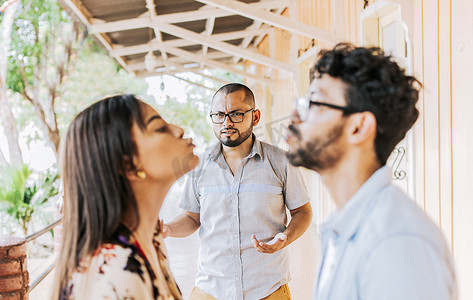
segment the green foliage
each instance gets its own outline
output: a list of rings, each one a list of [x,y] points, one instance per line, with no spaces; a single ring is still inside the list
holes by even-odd
[[[62,93],[58,98],[56,106],[59,128],[63,131],[72,118],[84,108],[106,96],[118,94],[132,94],[141,95],[146,93],[147,85],[143,79],[138,78],[119,67],[115,61],[90,38],[87,37],[81,50],[75,58],[69,71],[65,77],[62,87]]]
[[[35,110],[29,101],[25,101],[23,96],[26,92],[44,107],[47,118],[51,125],[56,118],[59,133],[63,132],[74,116],[84,108],[106,95],[125,93],[142,94],[146,92],[146,82],[123,70],[92,38],[82,34],[76,35],[73,21],[55,0],[31,0],[23,2],[18,10],[13,27],[11,45],[8,60],[7,87],[14,93],[10,98],[14,105],[14,115],[20,131],[28,127],[28,142],[39,139],[48,139],[48,135],[39,128],[44,128],[43,120],[35,116]],[[69,63],[64,64],[64,76],[55,87],[55,99],[49,99],[51,84],[58,80],[57,62],[65,63],[67,51],[71,51],[72,55]],[[73,39],[77,39],[72,42],[72,50],[64,46]],[[37,88],[37,94],[33,92],[32,88]]]
[[[211,75],[214,77],[224,80],[228,82],[232,82],[243,83],[244,85],[244,80],[242,76],[237,74],[231,73],[225,70],[219,69],[215,69],[210,71]],[[244,69],[238,66],[236,67],[242,70]]]
[[[42,103],[46,102],[49,89],[48,82],[57,75],[53,58],[65,56],[64,44],[76,37],[72,20],[61,8],[55,0],[24,0],[18,10],[13,29],[7,76],[7,87],[17,95],[11,97],[14,102],[14,114],[20,129],[29,128],[28,140],[49,139],[41,130],[31,130],[31,127],[40,128],[41,119],[32,117],[35,111],[31,104],[18,95],[24,94],[26,87],[35,85],[34,69],[39,65],[47,65],[39,75],[39,90],[36,95]],[[57,117],[59,132],[63,132],[73,117],[83,109],[103,97],[114,94],[132,93],[143,97],[147,88],[145,81],[123,70],[92,38],[80,34],[72,45],[73,54],[69,63],[65,65],[64,76],[57,86],[52,112],[45,112],[49,119]],[[185,91],[188,97],[185,103],[169,98],[158,110],[171,122],[181,126],[194,137],[201,137],[205,143],[213,138],[212,128],[208,118],[213,91],[189,84]],[[210,75],[231,82],[243,82],[241,77],[222,70],[211,70]],[[197,82],[218,89],[219,84],[201,77]],[[55,45],[52,49],[46,45]],[[51,106],[46,103],[46,109]]]
[[[157,109],[169,122],[179,125],[184,128],[185,132],[191,132],[190,136],[201,138],[204,143],[209,143],[214,137],[214,135],[209,117],[209,113],[211,108],[211,100],[215,92],[221,85],[204,77],[194,74],[184,73],[179,76],[197,83],[203,86],[211,87],[214,90],[207,89],[197,85],[188,84],[185,89],[185,93],[187,94],[187,98],[185,102],[178,101],[177,99],[167,97],[166,102]],[[209,75],[228,82],[244,82],[241,76],[232,74],[223,70],[216,69],[209,71]]]
[[[203,138],[204,142],[209,142],[213,136],[211,127],[206,120],[208,113],[208,107],[207,103],[201,101],[193,101],[189,99],[185,102],[180,102],[175,99],[168,98],[164,104],[158,107],[158,111],[165,117],[168,122],[176,124],[184,128],[186,132],[192,132],[195,136],[199,136]]]
[[[25,165],[22,166],[5,168],[0,175],[0,203],[3,210],[17,221],[26,236],[28,233],[28,226],[32,218],[34,213],[38,211],[47,201],[58,194],[58,176],[57,172],[52,172],[39,176],[36,181],[32,178],[35,174]]]
[[[68,15],[64,12],[56,1],[50,0],[30,0],[29,2],[23,3],[18,10],[12,30],[8,70],[8,75],[6,80],[8,88],[15,92],[22,93],[26,87],[25,84],[32,86],[34,79],[33,75],[35,66],[42,63],[46,63],[45,56],[50,55],[55,55],[55,53],[43,53],[47,48],[43,47],[45,43],[59,43],[70,35],[72,21]],[[55,28],[61,28],[61,35],[54,38],[49,34]],[[21,72],[20,64],[24,69],[24,73]]]

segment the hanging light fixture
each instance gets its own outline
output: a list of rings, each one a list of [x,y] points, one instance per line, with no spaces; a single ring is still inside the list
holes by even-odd
[[[148,72],[153,72],[156,67],[156,57],[151,50],[146,54],[145,58],[145,62],[144,60],[145,67]]]
[[[157,66],[157,58],[154,54],[152,49],[151,48],[151,44],[152,38],[151,27],[149,30],[149,39],[150,49],[148,53],[146,55],[144,59],[144,61],[145,67],[148,72],[153,72],[154,70]]]

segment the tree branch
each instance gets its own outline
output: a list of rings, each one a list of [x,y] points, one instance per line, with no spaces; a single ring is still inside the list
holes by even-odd
[[[2,149],[0,149],[0,167],[3,167],[8,166],[8,163],[3,153]]]
[[[32,97],[29,93],[28,90],[31,90],[31,87],[28,82],[26,76],[24,67],[21,63],[17,61],[20,71],[20,73],[22,80],[24,88],[22,89],[21,93],[24,97],[26,99],[33,103],[33,101]]]

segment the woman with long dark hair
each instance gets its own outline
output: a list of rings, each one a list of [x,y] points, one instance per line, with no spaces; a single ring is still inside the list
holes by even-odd
[[[197,166],[199,159],[194,154],[192,140],[183,138],[184,133],[181,128],[166,122],[153,108],[131,95],[121,95],[104,99],[83,110],[70,124],[62,147],[61,166],[64,188],[64,225],[62,248],[56,269],[56,281],[53,299],[147,299],[182,299],[181,294],[170,272],[163,243],[162,232],[159,220],[159,210],[170,187],[179,177]]]

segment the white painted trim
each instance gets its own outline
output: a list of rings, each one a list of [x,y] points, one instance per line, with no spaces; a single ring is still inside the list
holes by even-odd
[[[194,41],[194,42],[203,44],[223,52],[229,53],[233,55],[242,57],[257,63],[273,68],[285,71],[292,72],[293,68],[290,65],[258,53],[258,52],[245,49],[223,42],[218,41],[211,37],[204,36],[178,26],[167,23],[160,23],[158,26],[160,30],[181,38]]]
[[[234,15],[234,13],[217,8],[212,8],[186,12],[162,15],[158,15],[155,19],[156,22],[165,23],[176,23],[193,21],[205,19],[212,17],[224,17]],[[102,22],[95,22],[93,23],[90,31],[93,33],[122,31],[147,27],[154,27],[154,23],[149,18],[143,17],[139,17],[130,19],[104,23]],[[250,9],[274,9],[288,6],[288,0],[272,0],[270,1],[263,1],[248,5]],[[62,0],[65,1],[72,1],[70,0]]]
[[[150,48],[154,51],[160,50],[159,49],[160,44],[156,41],[149,43],[132,46],[125,47],[121,46],[115,46],[113,51],[117,55],[121,56],[130,55],[134,54],[147,52]],[[249,34],[259,34],[264,35],[270,32],[271,28],[262,28],[264,29],[246,30],[224,33],[216,34],[209,36],[217,41],[233,40],[234,39],[243,38]],[[174,40],[166,41],[162,43],[174,47],[182,47],[200,44],[193,41],[178,39]]]
[[[305,52],[299,57],[298,57],[296,61],[297,65],[298,65],[304,62],[308,59],[313,56],[316,56],[319,51],[318,47],[317,45],[312,47]]]
[[[161,59],[156,59],[156,64],[157,62],[158,67],[163,66],[167,64],[171,64],[172,65],[173,63],[182,65],[190,63],[194,63],[194,61],[190,61],[187,59],[182,57],[176,56],[174,56],[165,61]],[[141,59],[137,59],[129,60],[128,59],[127,64],[130,70],[139,70],[144,68],[143,58],[139,58]],[[232,56],[222,52],[213,52],[208,54],[205,58],[210,59],[216,60],[217,59],[229,58]],[[201,53],[197,53],[193,53],[201,56]]]
[[[167,74],[178,79],[179,80],[201,87],[215,92],[217,91],[217,89],[211,88],[206,86],[192,81],[175,75],[176,74]],[[198,75],[200,75],[199,73]]]
[[[214,28],[215,21],[215,17],[211,17],[207,19],[204,32],[201,34],[205,34],[207,36],[211,36]],[[206,55],[208,50],[208,46],[207,45],[203,45],[202,50],[203,55]]]
[[[186,58],[192,61],[205,64],[214,68],[220,68],[236,74],[256,80],[266,84],[270,84],[273,83],[271,80],[263,78],[263,77],[248,73],[244,71],[233,68],[227,65],[201,56],[181,49],[165,45],[163,45],[166,51],[174,55]]]
[[[196,0],[196,1],[210,5],[233,12],[233,13],[241,15],[251,19],[261,21],[270,25],[295,33],[320,40],[329,42],[334,44],[342,41],[343,39],[335,33],[309,25],[296,20],[291,20],[290,18],[284,17],[257,7],[252,7],[242,2],[234,0]]]
[[[249,34],[245,36],[240,44],[240,47],[243,48],[248,48],[249,45],[253,38],[254,38],[255,34]],[[257,29],[261,27],[262,23],[263,22],[258,21],[254,21],[254,23],[246,28],[248,30],[253,29]],[[234,64],[238,63],[241,58],[242,57],[236,56],[235,55],[233,62]]]

